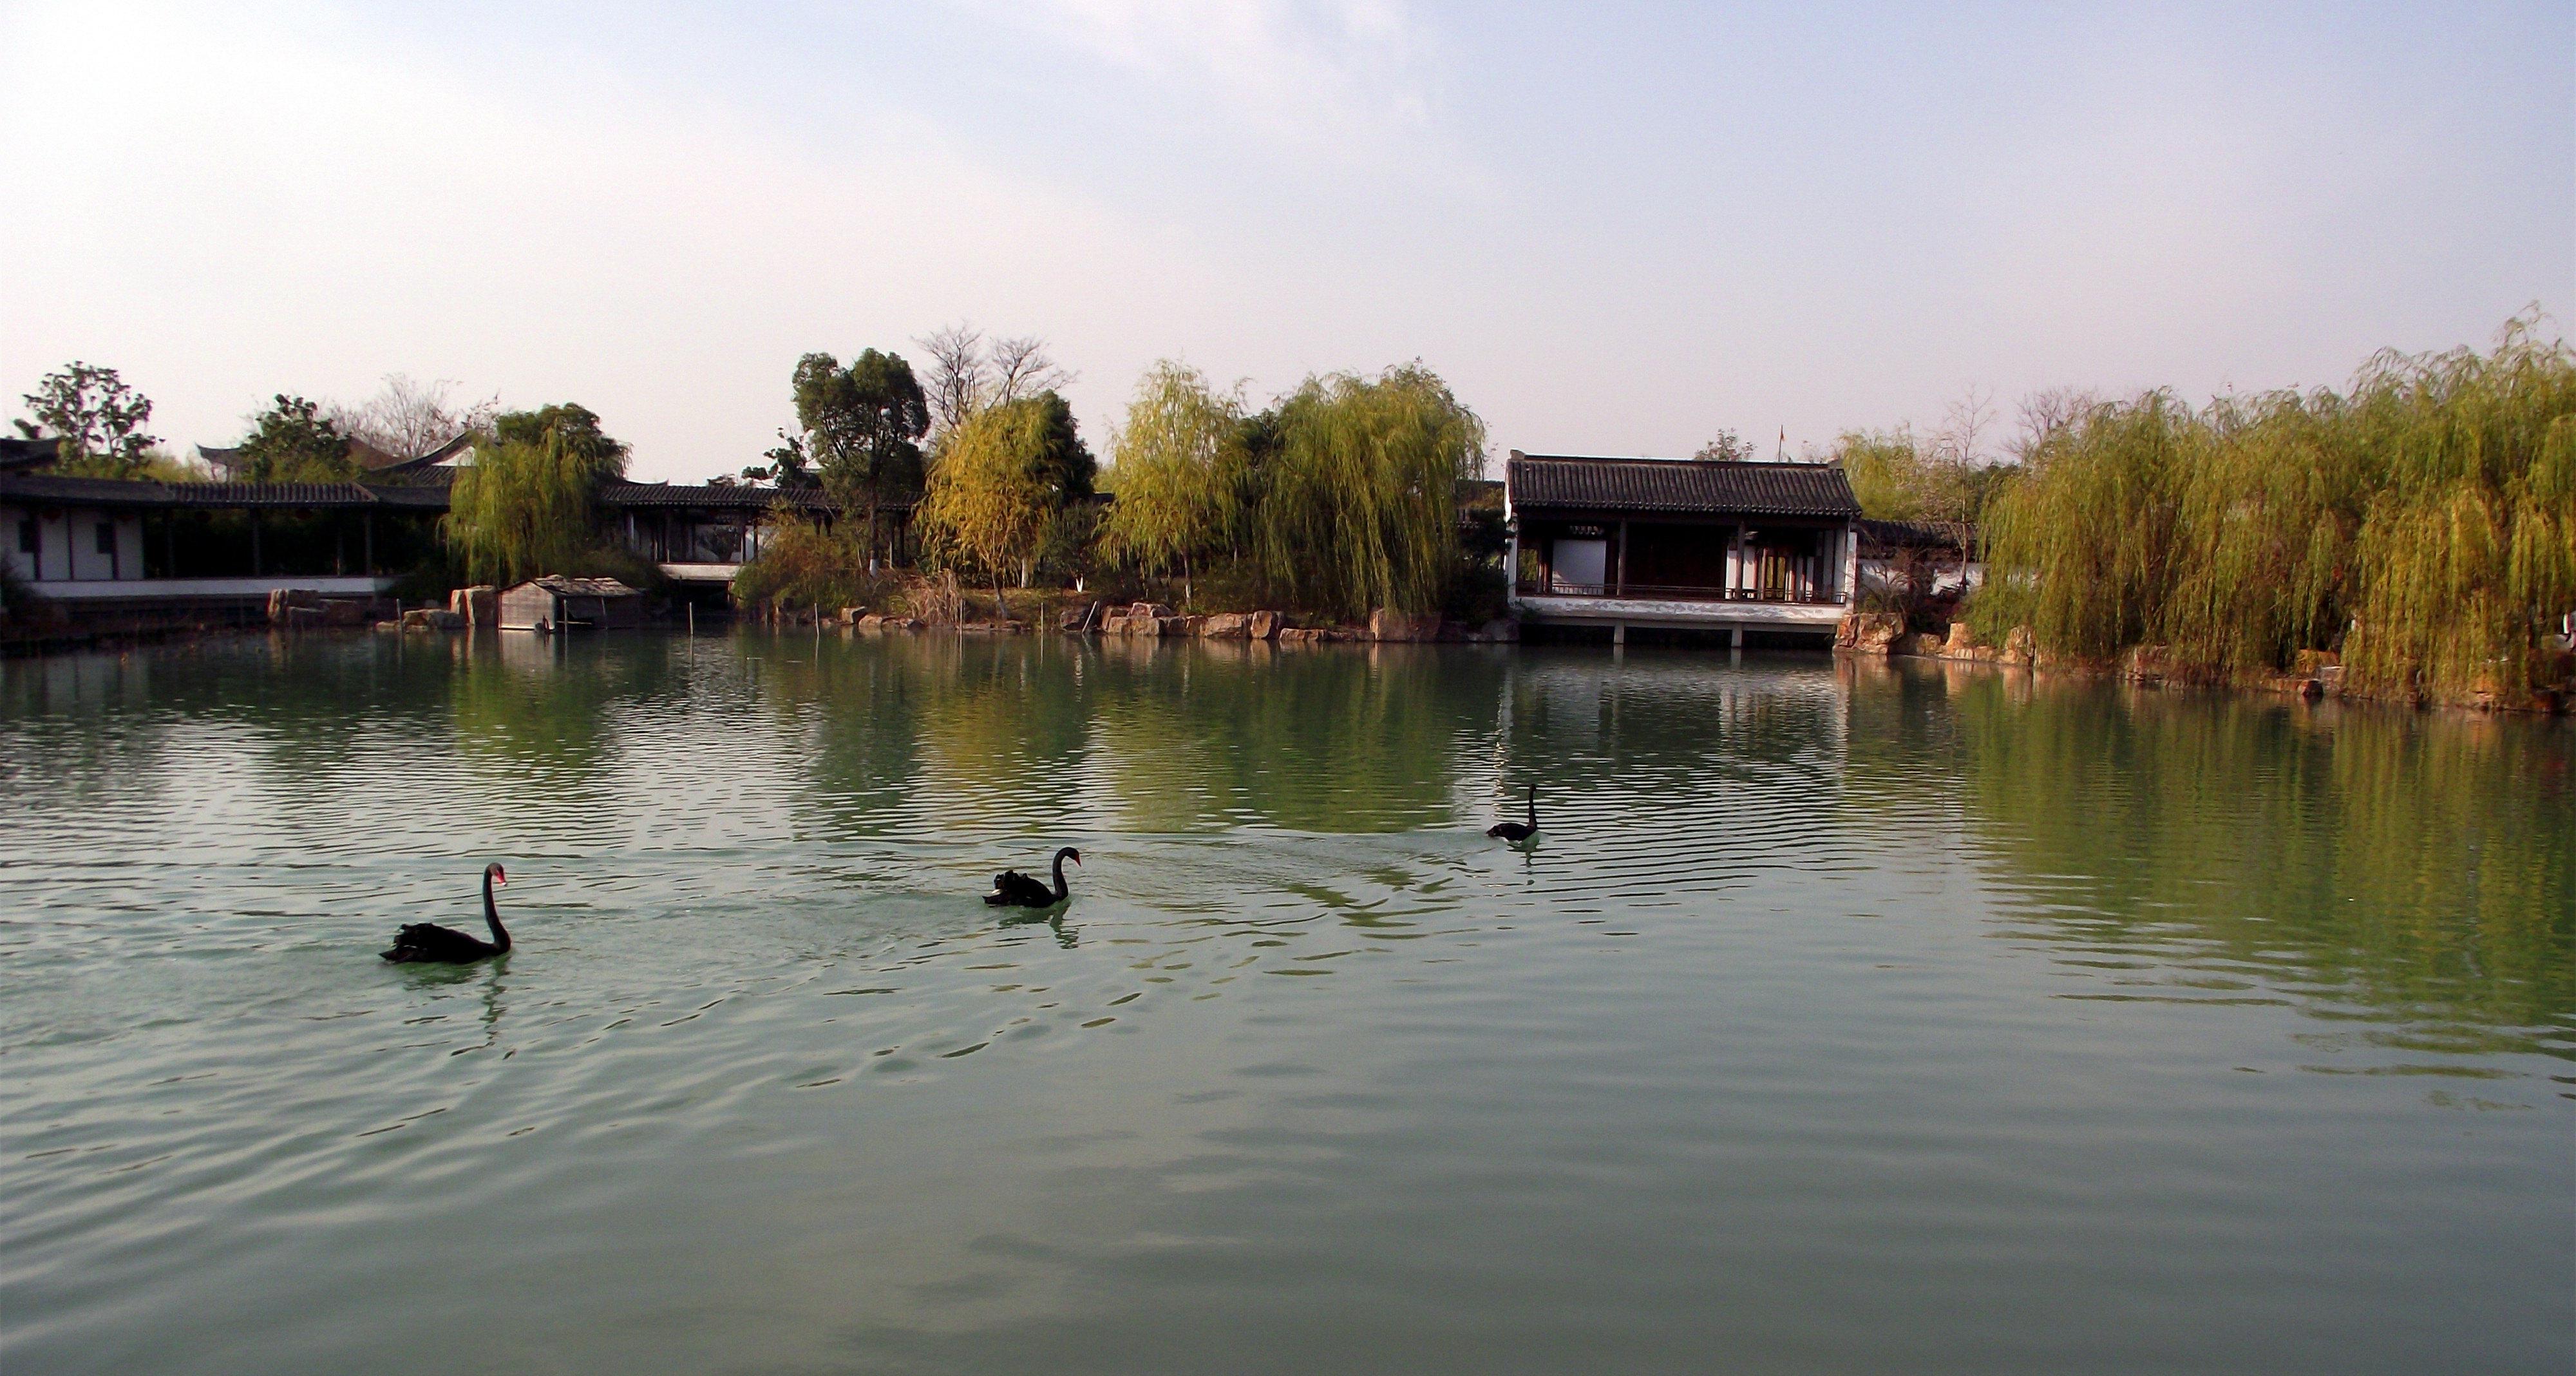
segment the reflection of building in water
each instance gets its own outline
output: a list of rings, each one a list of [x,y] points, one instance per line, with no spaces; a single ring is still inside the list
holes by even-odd
[[[31,715],[91,710],[111,705],[136,711],[150,706],[150,657],[141,655],[74,653],[32,657],[10,662],[6,677],[6,706],[12,715]]]
[[[1593,658],[1559,658],[1523,653],[1501,685],[1495,711],[1497,747],[1491,769],[1471,771],[1459,780],[1459,804],[1466,815],[1482,815],[1535,781],[1546,798],[1551,780],[1568,780],[1570,759],[1604,760],[1634,788],[1673,788],[1676,804],[1723,795],[1727,770],[1788,766],[1805,786],[1840,787],[1848,761],[1852,691],[1835,661],[1818,660],[1810,667],[1771,662],[1747,671],[1710,657],[1633,655],[1612,666]]]
[[[1823,464],[1724,462],[1527,455],[1514,450],[1506,463],[1506,509],[1511,525],[1512,608],[1525,622],[1606,627],[1622,642],[1629,625],[1726,632],[1741,647],[1748,632],[1829,641],[1855,590],[1857,500],[1842,469]]]

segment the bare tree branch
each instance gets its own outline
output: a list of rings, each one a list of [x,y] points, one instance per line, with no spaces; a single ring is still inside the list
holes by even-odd
[[[989,404],[1000,405],[1062,388],[1075,380],[1077,375],[1055,364],[1046,351],[1046,341],[1036,336],[996,338],[993,342],[990,356],[993,375],[993,393]]]
[[[382,392],[356,407],[333,405],[326,413],[342,433],[364,442],[393,459],[407,459],[426,454],[462,432],[487,426],[499,411],[498,395],[453,408],[447,398],[460,383],[443,378],[423,385],[402,372],[384,376]]]
[[[981,332],[967,322],[958,322],[916,340],[928,357],[924,391],[936,429],[942,434],[983,407],[990,385]]]

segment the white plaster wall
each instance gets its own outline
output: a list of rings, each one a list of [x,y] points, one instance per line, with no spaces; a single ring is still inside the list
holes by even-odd
[[[33,513],[25,508],[0,502],[0,563],[21,579],[32,580],[37,577],[38,571],[31,556],[22,552],[20,547],[22,523],[32,518]]]
[[[85,508],[0,506],[0,554],[22,578],[32,582],[133,580],[143,578],[143,523],[140,514]],[[32,560],[20,550],[21,522],[32,516],[36,522],[40,548]],[[97,531],[102,522],[114,529],[114,555],[97,551]]]
[[[139,515],[121,515],[97,509],[73,508],[65,510],[70,578],[77,580],[135,579],[141,576],[142,535]],[[113,532],[112,553],[98,550],[99,532],[103,526]]]

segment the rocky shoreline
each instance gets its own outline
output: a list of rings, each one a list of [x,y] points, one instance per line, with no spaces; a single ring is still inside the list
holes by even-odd
[[[2140,684],[2223,688],[2280,694],[2312,701],[2331,698],[2553,715],[2567,713],[2576,702],[2576,662],[2561,652],[2566,681],[2521,696],[2492,683],[2453,698],[2422,692],[2386,695],[2351,690],[2338,656],[2329,651],[2303,650],[2289,672],[2248,675],[2193,661],[2164,645],[2136,645],[2111,662],[2056,655],[2040,650],[2029,627],[2015,627],[2000,646],[1982,642],[1965,622],[1953,622],[1945,633],[1907,633],[1903,617],[1895,613],[1854,613],[1839,624],[1834,642],[1836,653],[1931,659],[2119,679]]]

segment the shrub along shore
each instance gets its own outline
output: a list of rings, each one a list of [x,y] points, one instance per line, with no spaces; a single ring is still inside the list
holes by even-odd
[[[2347,391],[2274,392],[2190,409],[2163,392],[2083,410],[2036,441],[1986,512],[1987,581],[1966,618],[1978,639],[1998,646],[2027,626],[2034,654],[2171,680],[2255,685],[2340,679],[2340,692],[2367,698],[2532,707],[2571,685],[2565,619],[2576,607],[2576,354],[2517,320],[2490,354],[2380,355],[2363,368]]]
[[[2166,390],[2113,402],[2058,394],[2030,407],[2013,462],[1973,470],[1927,457],[1906,432],[1846,436],[1839,451],[1872,515],[1973,520],[1986,567],[1983,585],[1953,610],[1906,603],[1846,625],[1846,648],[2124,675],[2132,679],[2522,710],[2563,710],[2576,691],[2569,618],[2576,617],[2576,353],[2537,334],[2537,316],[2509,322],[2493,351],[2373,357],[2345,390],[2284,390],[2190,406]]]

